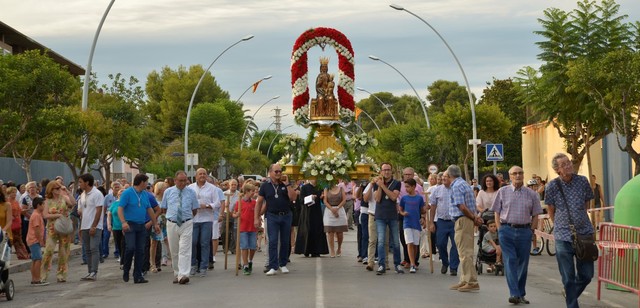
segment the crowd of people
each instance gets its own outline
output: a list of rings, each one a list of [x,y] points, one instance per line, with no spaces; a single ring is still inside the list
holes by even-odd
[[[78,190],[73,193],[61,177],[47,183],[30,182],[18,187],[4,183],[0,201],[0,224],[9,236],[18,259],[32,258],[32,285],[48,285],[54,248],[58,247],[57,282],[66,282],[71,242],[81,242],[87,273],[81,280],[92,281],[98,280],[99,264],[109,257],[109,238],[113,237],[114,256],[120,263],[123,281],[128,282],[132,273],[134,284],[148,283],[146,272],[159,272],[171,260],[174,284],[188,284],[191,276],[207,276],[207,271],[213,269],[222,231],[230,240],[223,248],[233,252],[237,240],[241,257],[240,268],[245,276],[253,273],[253,259],[265,236],[267,245],[264,272],[267,276],[289,273],[288,265],[292,253],[312,257],[324,255],[334,258],[342,256],[344,232],[357,231],[357,261],[363,264],[365,270],[381,275],[392,269],[397,273],[417,273],[421,259],[437,256],[441,262],[441,273],[459,277],[459,281],[449,289],[461,292],[480,291],[474,260],[474,241],[478,226],[485,225],[488,231],[482,237],[478,249],[497,256],[488,271],[503,266],[509,291],[508,303],[529,304],[526,294],[527,271],[534,230],[542,213],[541,198],[555,224],[557,259],[568,307],[577,307],[577,299],[593,277],[593,262],[577,260],[571,244],[568,215],[572,215],[578,234],[594,234],[586,211],[589,201],[594,198],[594,189],[586,178],[575,174],[568,156],[558,153],[550,163],[559,176],[545,186],[537,176],[525,184],[523,169],[514,165],[509,171],[509,180],[490,174],[477,181],[464,181],[459,166],[451,165],[443,173],[431,174],[425,182],[417,176],[412,168],[403,168],[401,180],[395,179],[393,166],[389,163],[380,164],[380,173],[367,182],[340,182],[330,187],[320,187],[314,180],[290,181],[280,165],[272,164],[264,181],[244,180],[243,176],[223,183],[216,182],[203,168],[198,169],[193,184],[184,171],[177,171],[173,177],[151,183],[145,174],[137,174],[130,183],[125,179],[114,180],[107,190],[99,187],[91,174],[83,174],[78,179]],[[68,220],[74,224],[73,232],[66,233],[64,228]],[[388,253],[393,254],[393,267],[389,266]]]

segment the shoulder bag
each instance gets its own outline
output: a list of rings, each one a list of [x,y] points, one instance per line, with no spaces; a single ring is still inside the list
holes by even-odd
[[[66,235],[72,234],[74,230],[73,225],[71,219],[67,216],[61,216],[55,220],[54,227],[55,232],[59,234]]]
[[[599,255],[598,247],[597,247],[594,234],[590,234],[584,235],[577,234],[575,226],[573,222],[570,209],[567,200],[560,182],[560,179],[556,179],[557,183],[559,189],[564,202],[566,208],[568,212],[569,223],[569,227],[572,235],[572,245],[577,259],[584,261],[595,261],[598,259]]]

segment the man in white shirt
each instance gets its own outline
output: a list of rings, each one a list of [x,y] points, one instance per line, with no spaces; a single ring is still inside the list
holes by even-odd
[[[100,248],[103,227],[102,210],[104,201],[104,197],[100,191],[94,186],[94,177],[90,174],[84,174],[79,177],[78,182],[80,189],[83,191],[78,201],[78,211],[81,216],[81,229],[82,245],[84,246],[87,257],[88,274],[80,280],[95,281],[97,278],[97,274],[100,257],[99,246]]]
[[[220,201],[214,185],[207,182],[207,171],[203,168],[199,168],[196,172],[196,182],[189,185],[188,187],[195,191],[199,206],[193,220],[192,250],[191,261],[191,270],[190,275],[192,276],[199,272],[201,277],[206,276],[209,258],[213,224],[214,220],[214,211],[220,208]],[[199,256],[197,253],[199,249]]]

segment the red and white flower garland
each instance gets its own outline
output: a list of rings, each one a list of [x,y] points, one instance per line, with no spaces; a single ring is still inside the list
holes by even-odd
[[[291,58],[292,89],[293,101],[293,108],[294,114],[300,108],[307,105],[309,101],[308,74],[308,62],[307,53],[310,48],[319,45],[323,46],[330,45],[335,48],[338,56],[338,100],[341,108],[345,108],[353,112],[355,108],[354,97],[354,53],[350,42],[345,35],[337,30],[330,28],[319,27],[310,29],[304,32],[295,42]]]

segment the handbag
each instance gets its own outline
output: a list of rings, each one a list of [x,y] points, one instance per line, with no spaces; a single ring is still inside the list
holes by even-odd
[[[569,221],[569,226],[572,236],[572,246],[577,259],[583,261],[596,261],[599,256],[599,251],[596,243],[594,234],[581,235],[577,233],[564,192],[559,179],[556,179],[560,192],[564,202],[567,209]]]
[[[71,219],[67,216],[62,216],[58,218],[57,218],[54,224],[54,229],[56,233],[64,235],[68,235],[72,233],[73,233],[74,230],[73,225]]]

